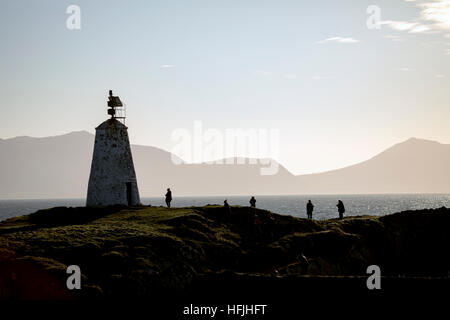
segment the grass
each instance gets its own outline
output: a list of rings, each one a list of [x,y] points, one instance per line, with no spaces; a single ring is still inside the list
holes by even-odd
[[[275,214],[268,211],[245,207],[233,207],[231,216],[227,214],[221,206],[183,208],[142,207],[72,208],[55,208],[38,211],[30,215],[11,219],[0,223],[0,269],[37,270],[51,277],[55,283],[65,283],[67,266],[73,264],[79,265],[83,274],[83,283],[88,290],[82,290],[81,296],[147,296],[163,290],[181,291],[190,286],[198,278],[210,274],[218,275],[228,272],[269,276],[335,275],[333,276],[363,275],[368,264],[382,264],[391,275],[402,273],[438,275],[448,270],[448,236],[443,226],[448,225],[449,210],[445,208],[420,212],[407,212],[379,218],[370,216],[350,217],[340,220],[313,221]],[[414,250],[425,250],[431,246],[435,247],[426,257],[430,263],[413,263],[414,267],[406,267],[402,261],[415,261]],[[10,275],[4,270],[0,270],[0,284],[10,280],[1,278]],[[254,226],[254,214],[259,215],[262,225]],[[308,264],[301,259],[302,254],[308,258]]]

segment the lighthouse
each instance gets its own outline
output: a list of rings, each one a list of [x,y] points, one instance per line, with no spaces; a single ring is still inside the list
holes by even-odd
[[[125,125],[125,117],[123,104],[118,96],[113,96],[112,90],[110,90],[108,100],[108,114],[112,117],[100,124],[96,129],[94,149],[89,180],[88,187],[86,206],[128,205],[129,206],[138,205],[140,200],[136,176],[132,157],[127,128]]]

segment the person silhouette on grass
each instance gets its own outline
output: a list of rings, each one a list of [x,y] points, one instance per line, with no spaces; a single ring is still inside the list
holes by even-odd
[[[338,209],[339,217],[339,219],[343,219],[343,215],[345,212],[345,207],[342,201],[340,200],[338,200],[338,204],[336,205]]]
[[[314,205],[312,204],[311,200],[308,200],[308,202],[306,206],[307,215],[308,219],[312,219],[312,214],[314,209]]]
[[[255,208],[256,206],[256,200],[254,196],[252,196],[249,202],[251,207]]]
[[[165,201],[168,208],[170,208],[172,199],[172,193],[169,187],[167,190],[167,193],[165,195]]]
[[[226,198],[224,201],[224,211],[226,216],[230,216],[231,214],[231,208],[228,203]]]

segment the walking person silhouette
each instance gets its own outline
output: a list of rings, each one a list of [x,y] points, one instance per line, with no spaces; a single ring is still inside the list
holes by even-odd
[[[172,193],[169,187],[167,190],[167,193],[165,195],[165,201],[168,208],[170,208],[172,199]]]

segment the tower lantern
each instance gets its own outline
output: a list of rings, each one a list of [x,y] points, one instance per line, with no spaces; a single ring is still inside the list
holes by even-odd
[[[111,118],[120,119],[125,123],[125,108],[122,102],[118,96],[113,96],[113,94],[112,90],[109,90],[108,102],[107,103],[108,107],[109,107],[107,111],[108,115],[111,115]],[[115,109],[118,108],[120,109]]]

